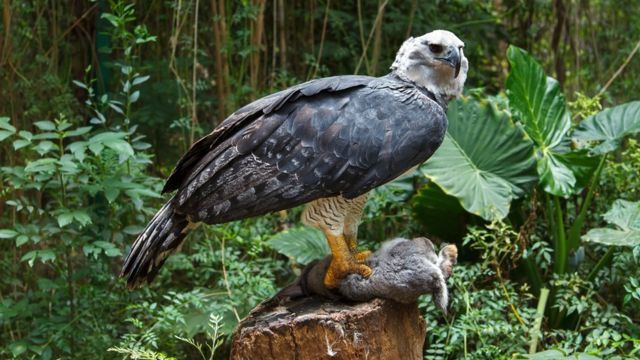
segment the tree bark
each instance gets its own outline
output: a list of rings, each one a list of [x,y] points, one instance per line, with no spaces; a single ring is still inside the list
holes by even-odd
[[[253,90],[250,95],[251,100],[255,100],[255,95],[259,88],[258,83],[260,79],[260,65],[261,53],[263,49],[262,43],[264,30],[264,22],[265,0],[254,0],[254,3],[259,9],[256,19],[251,22],[251,49],[252,49],[250,57],[250,85]]]
[[[217,122],[212,123],[213,127],[217,125],[225,119],[229,112],[230,102],[228,98],[230,93],[229,78],[229,70],[227,53],[223,53],[225,43],[227,38],[225,4],[225,0],[211,0],[211,6],[213,25],[213,52],[215,60],[216,88],[218,104],[217,109]]]
[[[556,19],[556,24],[552,35],[551,46],[553,51],[556,77],[561,86],[564,86],[565,74],[563,49],[560,45],[565,27],[566,15],[564,0],[554,0],[554,8]]]
[[[386,4],[384,0],[379,0],[378,5],[379,19],[375,24],[374,37],[374,41],[371,60],[371,72],[367,75],[373,76],[377,76],[377,70],[381,52],[381,38],[383,22],[385,11]]]
[[[284,0],[278,0],[277,9],[277,30],[279,38],[279,48],[278,48],[280,60],[280,67],[283,71],[287,69],[287,59],[286,36],[286,32],[285,9]]]
[[[377,299],[364,303],[353,303],[335,302],[313,296],[290,301],[275,307],[259,306],[250,313],[238,326],[233,335],[231,358],[235,360],[266,359],[295,359],[299,360],[312,359],[422,359],[426,330],[425,320],[420,316],[417,304],[407,305],[388,300]]]

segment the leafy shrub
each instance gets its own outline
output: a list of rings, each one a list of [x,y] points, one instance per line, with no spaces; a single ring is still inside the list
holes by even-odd
[[[147,199],[158,198],[159,180],[144,173],[150,161],[149,156],[135,149],[145,144],[133,132],[107,131],[89,126],[75,128],[65,117],[51,121],[36,122],[37,132],[18,131],[10,125],[7,118],[0,119],[4,140],[11,144],[20,163],[0,168],[3,184],[11,190],[3,193],[10,217],[0,232],[7,253],[12,253],[16,260],[7,262],[7,277],[3,278],[2,288],[10,289],[3,305],[13,310],[1,320],[22,337],[4,340],[14,356],[29,350],[46,357],[58,352],[67,353],[82,352],[72,335],[77,331],[100,332],[105,324],[93,318],[97,304],[90,300],[96,296],[114,298],[108,293],[113,276],[109,258],[121,257],[125,239],[144,225],[144,214],[152,213]],[[98,346],[105,338],[96,337],[93,345]],[[132,146],[128,139],[136,139]]]
[[[291,279],[298,265],[325,254],[326,245],[320,235],[291,228],[300,210],[196,230],[179,254],[170,258],[153,285],[130,293],[116,277],[127,247],[160,203],[158,178],[198,135],[249,100],[313,76],[352,72],[355,66],[369,74],[381,74],[393,58],[393,45],[436,24],[464,24],[465,32],[466,51],[475,69],[468,82],[497,91],[507,63],[511,65],[504,92],[492,97],[479,88],[450,106],[451,127],[442,151],[418,172],[371,192],[360,231],[361,244],[372,249],[390,237],[423,235],[460,244],[462,264],[454,271],[451,315],[441,318],[427,300],[420,301],[430,325],[426,358],[635,358],[640,354],[640,245],[613,243],[610,235],[637,228],[606,224],[604,214],[620,200],[638,202],[640,150],[637,140],[639,103],[633,102],[603,110],[602,104],[634,96],[638,83],[632,75],[619,77],[620,89],[595,97],[561,92],[582,84],[587,93],[600,90],[602,76],[610,76],[601,65],[625,57],[633,44],[616,30],[636,23],[637,6],[624,6],[627,15],[606,11],[607,2],[592,2],[567,23],[566,32],[578,35],[595,27],[577,25],[595,20],[609,26],[591,41],[578,41],[577,51],[560,51],[538,63],[527,52],[511,46],[504,60],[503,48],[507,40],[546,55],[550,48],[544,34],[551,9],[546,2],[506,6],[477,2],[390,2],[378,22],[384,51],[361,49],[366,29],[375,29],[378,7],[358,3],[340,2],[322,6],[311,0],[306,8],[289,8],[284,32],[276,22],[280,2],[267,2],[262,29],[258,24],[261,8],[254,2],[228,2],[227,14],[208,16],[215,2],[153,2],[137,12],[133,1],[114,0],[88,5],[82,19],[63,2],[7,2],[2,3],[4,26],[11,29],[2,40],[0,111],[13,117],[0,119],[0,214],[0,265],[4,271],[0,284],[0,357],[35,358],[88,358],[121,356],[155,358],[222,357],[227,349],[219,342],[252,307]],[[563,52],[567,59],[587,56],[595,65],[576,60],[576,72],[566,79],[557,56]],[[547,78],[544,68],[553,62],[560,82]],[[608,235],[597,242],[584,234],[588,228]],[[231,68],[217,73],[215,55]],[[534,338],[546,350],[526,357],[525,352],[538,350]],[[552,288],[548,301],[543,301],[543,288]],[[222,35],[221,44],[209,47],[216,35]],[[320,24],[324,43],[317,51]],[[212,26],[196,26],[206,18]],[[464,177],[450,168],[464,168]],[[153,151],[162,155],[151,164]]]

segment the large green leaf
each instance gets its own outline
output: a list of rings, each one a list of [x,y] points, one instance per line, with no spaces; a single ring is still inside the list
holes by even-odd
[[[601,358],[597,356],[592,355],[585,353],[574,353],[570,355],[565,354],[562,350],[548,350],[532,354],[522,355],[522,358],[532,360],[569,360],[573,359],[578,360],[600,360]]]
[[[571,170],[576,180],[576,190],[580,190],[587,186],[599,164],[600,158],[595,156],[589,156],[588,150],[584,149],[560,154],[554,156],[562,163]]]
[[[601,141],[603,142],[591,149],[591,153],[595,155],[605,154],[617,149],[624,137],[640,133],[640,101],[634,101],[624,104],[606,109],[582,121],[575,130],[573,134],[574,139],[590,141]]]
[[[533,141],[537,150],[538,172],[545,191],[552,194],[562,196],[570,195],[575,189],[576,179],[573,173],[558,157],[563,151],[561,142],[571,125],[570,115],[566,108],[565,99],[561,92],[558,82],[554,79],[546,77],[542,66],[523,50],[510,45],[507,55],[511,68],[506,84],[510,108],[519,118],[525,131]]]
[[[534,160],[531,142],[519,128],[515,126],[506,112],[498,110],[489,103],[482,104],[471,100],[460,100],[450,104],[448,113],[449,127],[443,143],[433,156],[421,168],[422,172],[446,193],[457,198],[466,211],[478,215],[487,220],[502,219],[508,214],[511,201],[523,195],[530,184],[536,181]]]
[[[634,202],[618,199],[613,204],[611,209],[604,215],[604,219],[609,223],[616,226],[616,229],[610,228],[598,228],[590,230],[587,234],[583,235],[582,239],[586,241],[599,243],[607,245],[628,246],[633,246],[640,245],[640,202]]]
[[[467,229],[467,224],[471,216],[461,205],[457,198],[446,194],[434,182],[430,182],[419,189],[416,195],[412,197],[411,201],[412,211],[416,222],[422,225],[425,235],[434,236],[441,240],[451,243],[457,243],[462,241]]]
[[[330,251],[325,237],[321,231],[315,228],[303,227],[299,227],[285,230],[273,236],[268,242],[269,246],[280,253],[290,258],[294,261],[299,264],[305,265],[316,259],[322,258],[330,254]]]

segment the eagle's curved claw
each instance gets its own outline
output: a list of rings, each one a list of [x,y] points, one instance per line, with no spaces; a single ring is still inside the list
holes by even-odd
[[[342,280],[350,274],[355,273],[359,274],[366,279],[371,275],[372,269],[365,265],[364,261],[372,252],[366,251],[356,253],[352,249],[356,244],[354,240],[348,238],[343,235],[334,235],[328,232],[325,232],[330,249],[332,253],[332,258],[324,278],[324,284],[327,289],[338,289]]]
[[[367,250],[363,251],[362,251],[355,254],[355,258],[358,263],[360,264],[364,264],[369,256],[371,256],[372,252]]]
[[[336,259],[334,256],[324,277],[324,285],[329,289],[335,289],[339,288],[342,280],[349,274],[356,273],[367,279],[373,272],[371,268],[357,261],[355,257],[351,257],[343,260],[347,261],[340,261],[344,259]]]

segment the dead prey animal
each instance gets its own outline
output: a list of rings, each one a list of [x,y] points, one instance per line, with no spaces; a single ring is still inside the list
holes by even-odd
[[[366,259],[366,264],[373,269],[372,276],[365,278],[358,274],[351,274],[346,277],[338,289],[328,289],[323,282],[324,277],[331,261],[331,255],[307,265],[298,279],[293,283],[282,290],[271,299],[265,302],[263,306],[271,307],[287,300],[305,296],[318,295],[335,300],[342,299],[354,301],[366,301],[376,298],[388,299],[407,304],[415,302],[420,295],[430,293],[437,307],[446,313],[449,296],[446,281],[449,277],[457,260],[457,248],[453,245],[445,245],[437,254],[434,246],[430,240],[423,237],[412,239],[397,238],[386,242],[376,252]]]

